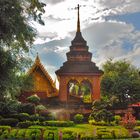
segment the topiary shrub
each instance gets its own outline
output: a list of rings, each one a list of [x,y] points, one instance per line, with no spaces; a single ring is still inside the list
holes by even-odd
[[[45,121],[45,117],[38,115],[40,114],[34,114],[36,115],[31,115],[30,117],[30,121],[40,121],[41,122]]]
[[[17,127],[22,128],[27,128],[32,125],[32,122],[28,121],[24,121],[26,122],[19,122],[17,125]]]
[[[28,100],[29,102],[34,104],[38,104],[40,100],[40,97],[39,97],[35,94],[36,95],[32,95],[27,98],[27,102]]]
[[[64,132],[63,130],[63,140],[75,140],[76,138],[76,133],[72,131],[65,130]]]
[[[10,131],[9,138],[11,140],[13,140],[17,138],[17,135],[19,130],[17,129],[13,129]]]
[[[19,129],[16,136],[16,139],[20,140],[24,140],[25,138],[25,134],[27,130],[28,129]]]
[[[0,140],[5,140],[9,138],[9,131],[8,130],[4,130],[2,133],[2,135],[0,135]]]
[[[14,114],[9,116],[16,119],[18,119],[20,121],[25,121],[30,119],[30,115],[27,113],[22,113],[18,114]]]
[[[13,127],[14,127],[18,124],[19,120],[17,119],[11,118],[7,118],[5,119],[1,119],[0,121],[0,125],[7,125]]]
[[[37,129],[29,129],[26,131],[25,138],[25,139],[32,140],[40,140],[41,138],[41,130]]]
[[[121,120],[121,116],[119,115],[115,115],[114,118],[115,123],[118,125],[119,125]]]
[[[30,115],[35,114],[35,105],[30,103],[24,103],[26,104],[21,104],[19,108],[19,112],[22,113],[28,113]]]
[[[36,112],[40,113],[42,111],[46,110],[46,107],[43,105],[37,105],[36,108]]]
[[[77,123],[82,123],[84,118],[85,117],[81,114],[76,114],[74,117],[74,122]]]

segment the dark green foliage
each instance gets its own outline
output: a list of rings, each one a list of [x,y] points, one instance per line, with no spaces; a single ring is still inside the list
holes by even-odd
[[[109,98],[104,97],[104,99],[102,96],[101,100],[94,101],[93,104],[91,116],[93,117],[95,121],[104,121],[110,123],[113,119],[113,115],[109,109],[111,106],[112,105],[111,100],[107,99]]]
[[[32,122],[28,121],[24,121],[26,122],[19,122],[17,125],[17,127],[22,128],[27,128],[32,125]]]
[[[17,113],[20,105],[20,102],[13,100],[7,100],[4,102],[0,102],[0,114],[3,116],[7,115],[5,116],[15,113]]]
[[[76,123],[82,123],[83,122],[84,116],[81,114],[76,114],[74,117],[75,124]]]
[[[13,118],[15,118],[19,120],[19,121],[23,121],[30,120],[30,115],[27,113],[21,113],[17,114],[9,115]]]
[[[11,118],[7,118],[5,119],[1,119],[0,121],[0,125],[5,125],[13,127],[15,127],[18,123],[19,122],[18,119]]]
[[[23,113],[27,113],[31,115],[35,113],[35,105],[30,103],[24,103],[26,104],[21,104],[20,109],[19,107],[19,112]]]
[[[136,68],[129,63],[124,60],[113,62],[112,60],[108,60],[104,65],[103,67],[104,71],[104,74],[102,78],[101,85],[101,90],[103,95],[110,97],[114,95],[118,99],[118,103],[114,104],[114,106],[126,106],[131,103],[134,102],[136,102],[140,100],[140,82],[139,69]]]
[[[41,116],[37,114],[33,115],[30,116],[30,121],[38,121],[42,122],[45,121],[45,117]]]
[[[7,95],[14,99],[21,91],[23,88],[25,91],[24,84],[28,83],[26,87],[26,88],[29,87],[30,83],[31,83],[27,75],[25,76],[24,72],[29,65],[31,61],[26,54],[29,50],[34,40],[36,33],[35,29],[32,28],[30,22],[32,20],[34,20],[40,23],[40,24],[44,24],[42,20],[41,19],[41,15],[45,12],[43,8],[45,5],[37,0],[21,0],[23,1],[15,0],[0,0],[0,101],[5,101],[5,98],[7,98]]]
[[[16,0],[8,1],[10,0],[4,0],[0,1],[0,28],[0,39],[4,41],[3,42],[8,44],[8,45],[12,42],[16,40],[21,46],[26,48],[27,50],[26,42],[28,43],[32,43],[33,39],[33,38],[35,35],[34,31],[33,33],[33,28],[31,27],[27,21],[27,18],[34,18],[34,20],[38,20],[40,23],[44,23],[42,22],[41,21],[41,13],[45,12],[43,8],[44,6],[44,4],[39,2],[38,0],[34,1],[35,0],[24,0],[20,1]],[[38,11],[40,11],[41,12],[37,14]],[[26,15],[25,13],[26,11]]]

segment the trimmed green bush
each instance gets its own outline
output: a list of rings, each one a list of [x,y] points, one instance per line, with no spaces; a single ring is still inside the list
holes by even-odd
[[[20,130],[16,129],[12,129],[10,132],[9,137],[11,139],[16,139],[17,137],[18,131]]]
[[[36,112],[38,112],[46,110],[46,107],[43,105],[37,105],[36,108]]]
[[[21,104],[19,108],[19,112],[22,113],[29,113],[27,114],[31,115],[35,113],[35,105],[31,103],[24,103],[26,104]]]
[[[75,124],[76,123],[82,123],[83,122],[84,116],[81,114],[76,114],[74,117]]]
[[[28,129],[19,129],[17,134],[16,137],[17,139],[22,140],[25,138],[25,134],[27,130]]]
[[[63,131],[63,140],[75,140],[76,138],[76,133],[72,131],[70,131],[66,130],[68,131]]]
[[[25,139],[32,140],[40,140],[41,138],[41,130],[37,129],[29,129],[26,131],[25,138]]]
[[[53,138],[54,135],[54,140],[58,140],[58,132],[56,128],[53,128],[53,130],[52,130],[52,126],[51,129],[45,130],[44,135],[43,136],[44,140],[52,140]]]
[[[115,122],[118,126],[119,123],[120,125],[121,117],[120,115],[115,115],[114,118]]]
[[[0,125],[6,125],[14,127],[18,124],[19,120],[17,119],[11,118],[7,118],[5,119],[1,119],[0,121]]]
[[[45,117],[41,116],[37,114],[33,115],[30,116],[30,121],[38,121],[42,122],[45,121]]]
[[[0,140],[4,140],[9,138],[9,131],[8,130],[4,130],[0,136]]]
[[[26,121],[24,122],[19,122],[17,125],[17,127],[22,128],[27,128],[32,125],[32,122],[30,121]]]
[[[9,116],[12,118],[14,118],[20,120],[18,121],[23,121],[30,120],[30,115],[27,113],[21,113],[19,114],[14,114]]]
[[[74,122],[72,121],[45,121],[45,125],[50,126],[63,127],[65,127],[74,126]]]
[[[31,102],[29,103],[34,103],[35,104],[39,103],[40,99],[40,97],[39,97],[35,94],[36,95],[32,95],[27,98],[27,101]]]

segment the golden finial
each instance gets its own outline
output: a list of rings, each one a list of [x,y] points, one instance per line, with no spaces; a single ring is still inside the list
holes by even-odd
[[[40,63],[40,60],[38,52],[37,53],[36,60],[35,61],[36,63]]]
[[[79,3],[77,9],[78,9],[78,13],[77,26],[77,32],[80,32],[80,15],[79,10],[80,8]]]

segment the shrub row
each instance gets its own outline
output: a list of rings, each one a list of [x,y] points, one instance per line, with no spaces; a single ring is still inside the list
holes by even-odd
[[[24,139],[33,140],[31,139],[37,140],[41,139],[41,130],[37,129],[23,129],[19,130],[17,129],[13,129],[9,132],[10,131],[6,130],[1,134],[0,133],[0,138],[1,140],[8,139]]]
[[[11,118],[7,118],[5,119],[1,119],[0,121],[0,125],[7,125],[13,127],[14,127],[18,124],[19,120],[17,119]]]
[[[45,121],[45,125],[50,126],[63,127],[65,127],[74,126],[74,122],[72,121]]]
[[[109,123],[104,121],[101,121],[89,120],[89,124],[100,126],[115,126],[116,125],[115,121]]]
[[[65,127],[74,126],[74,122],[72,121],[48,121],[42,122],[36,121],[32,122],[30,121],[27,121],[23,122],[19,122],[17,126],[17,127],[22,128],[28,128],[28,127],[33,125],[48,126],[52,126],[61,127]]]
[[[45,117],[41,116],[37,114],[33,115],[29,115],[28,113],[21,113],[19,114],[14,114],[9,116],[12,118],[13,118],[17,119],[22,122],[23,121],[41,121],[41,122],[45,121]]]
[[[1,126],[0,133],[0,138],[1,140],[8,139],[26,139],[31,140],[29,139],[39,140],[42,136],[45,140],[49,140],[55,138],[53,139],[57,140],[60,135],[60,133],[56,127],[50,127],[51,128],[50,130],[48,126],[47,128],[35,126],[36,127],[32,126],[31,125],[30,129],[11,129],[11,127],[5,126]],[[86,132],[75,132],[76,131],[69,129],[70,130],[65,130],[61,131],[63,132],[62,136],[63,140],[74,140],[78,137],[82,138],[81,139],[81,140],[85,140],[90,139],[90,140],[95,139],[114,139],[127,138],[128,136],[128,132],[127,134],[126,129],[121,129],[120,131],[116,130],[114,130],[106,129],[105,127],[103,128],[97,129],[95,134]],[[136,133],[132,135],[132,137],[136,137]],[[76,134],[78,133],[78,135]],[[43,130],[45,131],[42,131]]]

